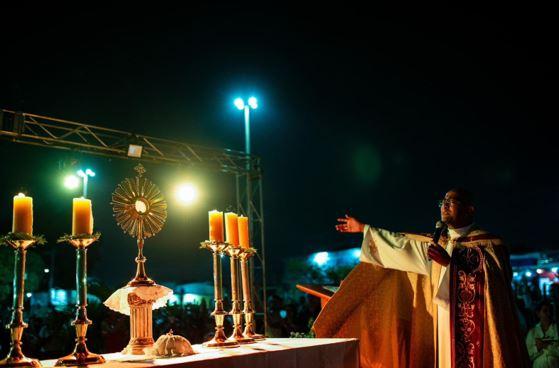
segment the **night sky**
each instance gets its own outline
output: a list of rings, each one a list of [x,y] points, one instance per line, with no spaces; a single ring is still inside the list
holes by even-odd
[[[478,200],[478,224],[504,237],[515,252],[556,248],[555,232],[559,212],[558,171],[556,167],[558,148],[552,126],[557,120],[551,96],[556,96],[551,54],[556,47],[556,27],[548,8],[389,8],[327,7],[323,4],[314,8],[260,8],[198,5],[183,9],[91,9],[82,12],[71,9],[8,9],[0,22],[2,70],[0,77],[0,107],[203,145],[244,150],[243,116],[231,103],[236,96],[257,95],[260,105],[251,118],[252,152],[262,157],[267,258],[271,283],[277,282],[283,258],[359,244],[360,237],[335,234],[335,219],[347,212],[373,225],[401,231],[431,232],[438,217],[437,202],[448,188],[458,185],[472,189]],[[72,193],[61,188],[62,164],[78,159],[80,166],[91,165],[99,175],[90,183],[96,225],[104,238],[91,249],[90,274],[115,287],[133,277],[135,243],[115,225],[109,203],[112,191],[126,176],[133,176],[134,161],[103,158],[1,141],[0,146],[2,179],[0,183],[0,232],[7,233],[11,225],[11,197],[22,189],[35,198],[35,232],[45,234],[50,242],[40,253],[57,252],[56,284],[72,287],[75,256],[68,245],[56,245],[55,238],[70,230]],[[161,233],[146,242],[147,272],[159,282],[210,281],[211,274],[210,256],[197,248],[200,241],[207,238],[207,210],[234,205],[234,181],[226,175],[174,167],[145,164],[151,179],[160,186],[169,203],[169,220]],[[196,181],[203,195],[197,205],[184,209],[174,203],[172,189],[179,177]]]

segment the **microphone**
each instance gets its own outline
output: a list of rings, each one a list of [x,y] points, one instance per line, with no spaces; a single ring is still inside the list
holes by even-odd
[[[436,228],[433,234],[433,243],[438,244],[439,239],[442,233],[447,230],[447,225],[442,221],[437,221],[436,226]]]

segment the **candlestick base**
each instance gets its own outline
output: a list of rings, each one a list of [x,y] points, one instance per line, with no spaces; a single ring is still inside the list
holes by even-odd
[[[225,335],[222,335],[224,339],[215,337],[211,340],[204,343],[203,342],[203,346],[208,347],[228,347],[230,348],[239,347],[239,343],[237,341],[233,340],[227,339]]]
[[[57,360],[55,366],[77,366],[81,367],[86,366],[90,364],[100,364],[105,363],[105,359],[101,355],[92,353],[88,351],[83,353],[74,352],[71,354],[61,358]]]
[[[243,334],[242,323],[242,313],[230,313],[233,317],[234,326],[232,335],[230,336],[230,340],[232,340],[236,341],[240,344],[248,344],[256,342],[253,338],[246,336]]]
[[[105,359],[100,355],[92,353],[88,350],[86,343],[87,338],[86,337],[88,327],[92,322],[83,314],[79,320],[72,322],[76,330],[76,344],[72,353],[64,357],[58,359],[54,366],[82,366],[90,364],[100,364],[105,362]],[[85,307],[82,308],[84,314],[85,312]]]
[[[11,348],[7,357],[0,361],[0,367],[42,367],[38,360],[30,358],[25,357],[22,352],[21,347],[21,338],[23,331],[23,329],[27,327],[27,324],[23,323],[19,324],[7,325],[6,327],[11,330],[11,335],[13,339],[11,343]]]
[[[38,360],[22,356],[17,358],[13,357],[7,357],[7,358],[0,361],[0,367],[26,367],[41,368],[42,366]]]
[[[243,336],[246,338],[250,338],[256,341],[259,341],[264,340],[267,338],[263,335],[255,333],[254,328],[254,314],[251,310],[251,312],[244,311],[245,319],[245,329],[243,332]]]
[[[228,339],[225,334],[223,325],[224,317],[228,314],[223,309],[221,300],[218,301],[216,301],[216,310],[211,314],[214,316],[216,325],[215,328],[215,334],[212,340],[203,343],[204,346],[209,347],[238,347],[239,345],[236,340]]]

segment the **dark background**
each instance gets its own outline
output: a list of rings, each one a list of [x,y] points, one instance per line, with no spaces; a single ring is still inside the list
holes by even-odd
[[[263,159],[267,255],[271,284],[278,282],[283,258],[359,244],[359,236],[342,236],[334,232],[335,219],[347,212],[377,226],[406,231],[431,232],[438,215],[437,202],[451,186],[467,186],[478,196],[478,224],[506,238],[515,252],[554,248],[559,205],[556,162],[558,150],[553,125],[558,121],[554,110],[556,73],[552,67],[556,28],[550,10],[533,5],[471,8],[450,7],[325,6],[262,8],[204,5],[170,8],[99,9],[9,8],[1,15],[0,107],[209,146],[244,150],[243,116],[231,103],[236,96],[257,95],[261,106],[251,116],[252,151]],[[55,244],[55,238],[71,229],[71,199],[75,194],[62,189],[63,165],[78,159],[80,167],[91,166],[98,174],[89,184],[97,229],[104,234],[101,243],[93,245],[89,273],[115,288],[133,277],[135,242],[120,231],[111,216],[110,194],[124,177],[133,176],[134,162],[106,159],[0,141],[0,232],[10,231],[12,196],[22,189],[35,198],[35,232],[45,234],[50,242],[41,252],[49,263],[48,253],[56,252],[55,283],[67,287],[73,286],[74,256],[69,246]],[[197,249],[197,243],[207,237],[207,210],[234,205],[234,181],[225,175],[146,164],[150,178],[159,185],[169,201],[169,220],[161,233],[145,243],[149,274],[159,281],[210,281],[211,271],[209,255]],[[185,176],[197,182],[203,197],[192,208],[181,208],[173,202],[172,185]]]

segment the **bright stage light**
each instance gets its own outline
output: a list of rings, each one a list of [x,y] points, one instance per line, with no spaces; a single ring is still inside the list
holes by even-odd
[[[539,268],[536,270],[537,274],[541,274],[540,275],[544,273],[544,270]]]
[[[525,274],[526,277],[531,277],[532,276],[532,272],[528,271],[526,271]]]
[[[245,106],[245,104],[242,98],[236,98],[234,101],[235,106],[240,110],[243,110]]]
[[[93,177],[95,176],[95,172],[88,168],[88,169],[84,170],[86,171],[80,169],[80,170],[77,171],[77,175],[83,178],[89,177]]]
[[[69,175],[65,177],[64,182],[64,186],[69,189],[76,189],[79,185],[80,181],[79,178],[75,175]]]
[[[328,252],[318,252],[320,253],[316,253],[313,258],[313,262],[317,264],[319,266],[323,266],[329,260],[329,256]]]
[[[248,100],[248,105],[253,109],[257,109],[258,105],[257,100],[255,97],[250,97]]]
[[[552,267],[551,271],[554,273],[557,273],[559,269],[558,267]]]
[[[198,197],[198,192],[196,188],[196,187],[191,184],[182,184],[177,187],[176,194],[176,196],[179,201],[184,204],[190,204],[194,202],[195,202]]]
[[[192,304],[196,303],[199,298],[196,294],[187,293],[183,295],[183,304]]]
[[[130,157],[137,158],[141,158],[142,154],[143,146],[139,145],[129,144],[127,156]]]

